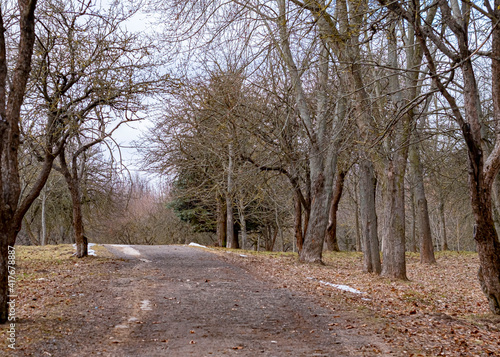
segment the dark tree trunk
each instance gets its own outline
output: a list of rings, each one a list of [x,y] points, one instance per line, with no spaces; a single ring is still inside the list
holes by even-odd
[[[279,231],[278,228],[274,229],[274,231],[273,232],[273,227],[271,225],[267,225],[265,231],[265,247],[266,251],[273,251],[277,236]]]
[[[235,249],[240,249],[239,240],[239,235],[240,229],[239,225],[235,224],[233,226],[233,239],[232,248]]]
[[[420,237],[420,262],[424,264],[435,264],[436,262],[434,254],[434,249],[431,231],[429,215],[424,183],[423,178],[423,171],[419,153],[419,148],[413,145],[410,150],[410,160],[415,187],[414,188],[414,193],[417,204],[417,212]]]
[[[77,158],[73,156],[71,171],[67,164],[65,156],[65,150],[61,150],[60,157],[61,169],[66,181],[72,201],[72,224],[74,232],[74,238],[76,246],[76,257],[81,258],[88,256],[88,243],[84,233],[84,228],[81,199],[80,186],[80,181],[78,175]]]
[[[337,229],[337,215],[339,203],[342,196],[343,191],[346,172],[340,170],[337,177],[333,194],[333,197],[330,209],[329,224],[327,230],[326,239],[327,245],[327,249],[331,251],[340,251],[337,239],[336,231]]]
[[[327,184],[323,173],[319,173],[317,177],[313,180],[313,194],[311,204],[310,220],[307,225],[306,237],[303,248],[299,256],[300,261],[314,263],[322,263],[322,254],[325,235],[328,224],[328,211],[330,206],[331,196],[331,183]],[[327,187],[329,184],[330,188]]]
[[[384,192],[384,204],[385,216],[383,250],[383,267],[380,275],[393,279],[407,280],[406,272],[405,241],[405,210],[404,187],[404,174],[397,169],[404,169],[401,164],[391,161],[386,164],[386,178]]]
[[[225,203],[223,197],[219,195],[217,195],[217,234],[217,238],[218,246],[221,247],[225,247],[226,245],[226,209]]]
[[[230,198],[226,196],[226,247],[229,248],[234,248],[234,242],[235,238],[234,231],[234,217],[232,203]]]
[[[484,186],[482,191],[477,190],[479,185],[472,183],[471,188],[473,192],[472,199],[473,210],[476,224],[474,228],[474,237],[477,243],[477,249],[480,261],[480,266],[478,276],[482,289],[488,300],[491,311],[496,314],[500,314],[500,245],[494,224],[491,206],[491,199],[488,199],[488,191]]]
[[[449,251],[448,242],[446,227],[446,221],[444,207],[444,202],[442,198],[438,208],[439,210],[440,225],[441,233],[442,244],[441,249],[444,251]]]
[[[355,194],[354,192],[355,198],[355,218],[356,240],[356,251],[360,253],[363,249],[362,242],[362,238],[360,224],[360,212],[359,205],[358,188],[359,180],[354,186]]]
[[[379,274],[381,273],[381,265],[379,244],[377,231],[378,227],[375,201],[377,184],[372,163],[369,159],[362,159],[360,165],[360,179],[359,183],[360,187],[360,209],[362,232],[364,260],[364,271]]]
[[[32,56],[35,37],[35,18],[34,14],[37,1],[20,0],[18,3],[20,12],[19,21],[20,30],[18,34],[19,41],[18,51],[15,55],[16,65],[12,73],[8,74],[7,54],[5,36],[6,31],[3,20],[4,14],[0,6],[0,321],[0,325],[8,320],[8,258],[9,246],[13,247],[22,224],[22,220],[27,211],[40,192],[48,177],[53,159],[51,155],[52,148],[48,148],[46,160],[37,180],[26,197],[20,200],[21,193],[18,160],[18,154],[20,143],[20,113],[31,69]]]
[[[299,196],[298,198],[298,194],[296,191],[294,198],[295,213],[294,220],[295,236],[297,248],[299,255],[303,247],[303,243],[302,222],[302,206]]]
[[[414,253],[418,252],[417,251],[417,245],[416,224],[416,218],[415,199],[414,190],[411,190],[410,195],[411,215],[411,240],[410,251]]]

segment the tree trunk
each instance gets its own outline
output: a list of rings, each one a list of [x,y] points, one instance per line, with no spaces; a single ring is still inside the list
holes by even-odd
[[[226,206],[227,225],[226,228],[227,233],[226,234],[227,239],[226,244],[226,248],[232,248],[236,249],[237,241],[235,245],[234,224],[234,217],[232,199],[232,182],[233,160],[233,147],[230,142],[228,149],[229,152],[228,157],[228,166],[227,183]]]
[[[499,177],[497,176],[494,181],[493,184],[492,192],[493,204],[493,215],[496,231],[499,232],[500,230],[500,186]]]
[[[411,190],[410,195],[411,215],[411,240],[410,251],[414,253],[418,252],[417,251],[417,246],[416,225],[416,218],[415,199],[414,190]]]
[[[72,200],[73,224],[74,233],[76,246],[76,255],[79,259],[88,255],[88,243],[86,238],[84,234],[84,229],[81,198],[79,184],[79,180],[72,180],[68,185],[70,192]]]
[[[331,195],[331,184],[326,183],[323,173],[319,173],[316,178],[312,180],[313,184],[313,198],[311,204],[311,211],[307,229],[306,237],[303,248],[299,256],[300,262],[321,263],[324,239],[328,223],[328,212],[330,207]]]
[[[304,243],[299,255],[300,262],[321,262],[325,234],[328,223],[328,212],[330,205],[333,176],[336,165],[337,150],[336,143],[332,143],[332,138],[328,133],[333,133],[336,128],[337,120],[331,120],[331,127],[327,130],[328,116],[328,96],[329,56],[327,48],[323,46],[320,52],[318,64],[318,89],[316,95],[317,108],[314,114],[310,109],[309,103],[302,83],[301,74],[295,62],[289,41],[289,33],[287,27],[287,6],[285,0],[278,1],[279,18],[278,22],[280,41],[280,50],[284,61],[288,69],[295,93],[295,101],[300,118],[309,135],[308,143],[310,150],[309,165],[312,194],[311,199],[309,217],[306,211],[304,230],[305,234],[303,237]]]
[[[78,175],[77,158],[73,156],[71,171],[67,165],[65,155],[65,150],[63,149],[58,157],[60,157],[61,169],[66,181],[72,201],[72,224],[74,232],[74,236],[76,247],[76,257],[81,258],[88,256],[88,243],[84,233],[84,229],[80,188],[80,183]]]
[[[410,161],[413,174],[413,178],[415,186],[414,189],[415,198],[417,202],[417,209],[418,221],[420,236],[420,263],[425,264],[435,264],[436,262],[434,254],[434,247],[431,232],[430,222],[427,201],[425,193],[425,188],[423,178],[423,172],[417,145],[412,145],[410,149]]]
[[[46,190],[45,188],[42,192],[41,199],[42,200],[41,207],[42,205],[41,214],[41,225],[42,229],[40,242],[43,247],[47,244],[47,236],[46,215],[46,205],[47,195]]]
[[[474,237],[477,243],[477,247],[480,264],[478,275],[481,287],[488,300],[491,311],[496,314],[500,314],[500,245],[497,233],[495,229],[492,213],[491,190],[483,186],[481,190],[476,190],[479,186],[477,183],[471,182],[472,198],[472,206],[475,218]]]
[[[354,192],[355,214],[355,218],[356,240],[356,251],[360,253],[363,249],[361,234],[360,221],[360,213],[359,204],[358,189],[359,179],[358,181],[354,186]]]
[[[9,246],[13,247],[22,224],[22,220],[32,203],[38,196],[49,175],[53,159],[51,155],[52,147],[47,149],[44,165],[35,183],[28,194],[20,201],[20,195],[21,191],[20,184],[18,155],[21,135],[19,127],[21,110],[28,80],[30,75],[35,34],[35,9],[37,4],[37,0],[25,1],[19,0],[18,4],[19,12],[19,31],[17,35],[18,40],[17,53],[13,53],[12,60],[16,62],[13,70],[8,64],[5,34],[7,33],[4,23],[4,12],[0,6],[0,325],[8,320],[8,282]]]
[[[377,185],[372,162],[368,159],[362,159],[360,163],[360,178],[359,182],[360,188],[360,210],[362,231],[364,262],[364,271],[371,273],[380,274],[381,270],[380,252],[377,229],[378,230],[375,199],[376,195],[376,185]]]
[[[242,239],[241,240],[242,242],[241,247],[242,249],[246,249],[247,235],[246,219],[245,216],[244,212],[244,208],[240,208],[239,211],[239,218],[240,222],[241,234]]]
[[[216,231],[218,246],[221,247],[225,247],[226,245],[226,218],[227,218],[226,213],[226,207],[223,198],[219,195],[217,195],[217,224]]]
[[[329,223],[326,235],[327,249],[331,251],[340,251],[338,244],[336,232],[337,226],[337,215],[339,203],[342,196],[346,173],[341,170],[338,173],[335,185],[330,211]]]
[[[444,199],[441,197],[440,199],[441,201],[438,206],[440,222],[441,235],[442,243],[442,248],[440,248],[444,251],[449,251],[448,243],[446,227],[446,223],[444,205]]]
[[[234,220],[233,209],[230,197],[226,197],[226,248],[233,248],[234,246]]]
[[[302,205],[299,197],[297,192],[295,192],[294,199],[295,212],[294,221],[295,235],[297,250],[300,255],[303,245],[302,222]]]
[[[396,165],[393,161],[389,161],[386,165],[386,178],[384,192],[384,206],[385,216],[383,241],[383,267],[381,275],[389,278],[407,280],[406,274],[405,247],[405,211],[404,188],[404,176],[401,172],[397,170]]]
[[[5,323],[8,319],[8,302],[10,301],[8,287],[8,279],[9,273],[8,256],[9,244],[0,244],[0,323]],[[0,238],[2,243],[7,242],[10,238],[8,234],[9,228],[2,225],[0,231]]]
[[[40,243],[39,241],[33,232],[31,228],[31,225],[26,218],[25,216],[23,219],[24,224],[24,228],[30,240],[30,244],[33,245],[39,245]]]
[[[239,235],[240,229],[239,225],[235,224],[233,226],[233,232],[234,230],[233,236],[234,238],[232,246],[233,249],[240,249],[239,240]]]

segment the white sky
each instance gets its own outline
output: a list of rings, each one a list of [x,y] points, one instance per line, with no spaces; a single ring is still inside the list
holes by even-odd
[[[141,170],[141,157],[137,150],[134,147],[134,142],[139,140],[142,134],[150,127],[151,123],[147,118],[141,121],[123,124],[113,134],[112,138],[120,147],[121,156],[124,164],[133,176],[137,173],[141,176],[153,181],[157,180],[149,174]],[[139,12],[125,23],[126,29],[131,32],[147,32],[151,33],[154,28],[153,22],[154,18],[151,14],[147,14],[143,12]],[[100,2],[102,7],[109,6],[110,0],[104,0]],[[120,157],[116,148],[113,153],[117,159]]]

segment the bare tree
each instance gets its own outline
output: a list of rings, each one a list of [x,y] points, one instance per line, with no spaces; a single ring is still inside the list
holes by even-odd
[[[165,85],[165,77],[156,75],[156,67],[159,63],[153,61],[153,48],[145,39],[129,33],[122,27],[125,20],[129,18],[130,13],[122,13],[122,9],[114,8],[107,12],[96,9],[92,2],[68,2],[64,5],[47,1],[41,9],[40,21],[43,25],[37,35],[36,54],[34,61],[34,86],[36,90],[30,99],[34,110],[42,108],[57,127],[62,149],[59,154],[61,171],[64,175],[73,201],[73,227],[78,257],[87,256],[87,243],[84,235],[80,186],[81,174],[84,168],[85,160],[80,160],[81,155],[93,146],[108,140],[116,129],[125,122],[130,122],[141,118],[140,112],[146,110],[145,99],[146,95],[152,95]],[[71,146],[74,148],[68,161],[67,157]]]
[[[430,75],[434,84],[449,105],[452,116],[459,126],[466,143],[470,167],[469,180],[472,206],[475,222],[474,234],[480,259],[479,281],[488,300],[492,312],[500,315],[500,244],[494,223],[492,211],[492,189],[493,183],[500,170],[500,84],[498,80],[500,76],[500,26],[500,2],[496,0],[493,5],[485,0],[483,8],[474,2],[464,2],[440,0],[433,4],[439,10],[441,22],[435,24],[421,17],[420,7],[409,6],[397,1],[389,4],[384,1],[379,2],[413,25],[425,55]],[[494,144],[490,154],[486,156],[483,147],[484,134],[482,128],[483,109],[480,100],[478,80],[476,76],[477,66],[473,60],[484,55],[490,61],[492,82],[491,87],[493,105],[492,124],[494,135]],[[460,84],[463,88],[463,95],[458,95],[448,87],[450,79],[447,74],[454,74],[456,68],[460,68],[461,72]],[[443,54],[451,60],[444,69],[438,66],[430,50],[429,41]],[[491,23],[487,33],[475,31],[475,22]],[[453,41],[444,41],[441,35],[445,33],[445,29],[453,35]],[[478,43],[491,49],[486,51],[476,47]],[[471,31],[476,35],[475,40],[469,35]],[[460,104],[463,99],[463,111]]]
[[[7,32],[4,16],[6,9],[3,3],[0,9],[0,146],[0,163],[1,167],[0,180],[0,323],[7,321],[8,317],[7,301],[8,247],[14,245],[17,235],[21,228],[22,220],[29,207],[39,194],[50,172],[51,165],[55,157],[51,144],[46,156],[44,168],[40,173],[36,183],[27,195],[21,199],[21,192],[18,159],[20,140],[20,113],[31,68],[31,59],[35,37],[35,9],[37,5],[37,0],[20,0],[18,4],[19,18],[19,39],[15,67],[10,67],[7,59],[6,36]],[[52,141],[49,134],[47,141]]]

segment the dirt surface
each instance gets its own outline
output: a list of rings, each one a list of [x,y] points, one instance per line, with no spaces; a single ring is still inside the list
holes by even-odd
[[[235,355],[256,356],[334,356],[373,355],[374,351],[387,351],[383,344],[372,337],[359,335],[354,329],[344,329],[355,316],[348,314],[342,315],[322,307],[308,296],[282,288],[275,287],[237,266],[222,260],[216,255],[197,248],[177,246],[149,246],[119,247],[107,246],[113,254],[131,260],[127,263],[132,273],[111,283],[115,302],[122,306],[122,320],[101,337],[99,343],[87,346],[83,351],[78,351],[74,356],[98,354],[117,356],[211,356]]]
[[[500,356],[500,321],[498,317],[487,313],[487,302],[477,283],[477,254],[445,252],[439,254],[437,266],[419,265],[417,255],[407,254],[409,281],[393,281],[361,272],[362,258],[361,254],[344,252],[324,254],[325,265],[312,265],[299,263],[295,254],[193,248],[184,246],[95,246],[97,257],[77,258],[73,256],[74,248],[70,245],[18,247],[16,251],[16,293],[15,350],[9,349],[7,343],[0,344],[0,356],[221,356],[230,355],[253,356]],[[346,284],[363,292],[359,294],[339,289],[333,284]],[[0,324],[0,339],[7,342],[8,326]]]
[[[400,355],[389,350],[380,338],[354,328],[352,322],[360,317],[351,312],[340,312],[320,305],[314,297],[267,281],[223,257],[203,249],[185,246],[105,246],[115,258],[60,259],[37,263],[38,270],[23,273],[21,295],[25,296],[16,326],[17,342],[15,352],[3,346],[0,355],[11,356],[222,356],[230,355],[253,356],[347,356]],[[26,263],[35,264],[27,255]],[[50,264],[61,264],[52,270]],[[22,270],[34,267],[21,265]]]

